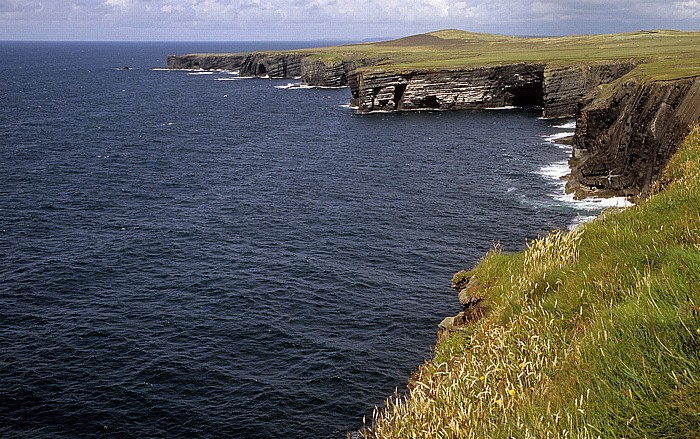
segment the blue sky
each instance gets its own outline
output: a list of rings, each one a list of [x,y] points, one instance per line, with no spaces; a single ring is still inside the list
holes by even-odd
[[[515,35],[563,35],[589,33],[610,33],[649,29],[700,30],[700,0],[398,0],[0,0],[0,40],[171,40],[175,41],[296,40],[336,39],[357,41],[370,38],[396,37],[447,28]]]

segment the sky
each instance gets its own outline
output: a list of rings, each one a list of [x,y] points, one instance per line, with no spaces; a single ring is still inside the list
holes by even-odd
[[[659,29],[700,30],[700,0],[0,0],[0,40],[225,41],[256,41],[277,40],[296,41],[329,40],[357,41],[399,37],[447,28],[511,35],[562,35],[622,32]]]

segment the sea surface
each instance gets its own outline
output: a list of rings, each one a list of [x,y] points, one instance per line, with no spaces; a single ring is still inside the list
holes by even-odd
[[[167,54],[296,48],[317,43],[0,43],[0,79],[0,437],[17,438],[132,437],[195,438],[340,438],[362,426],[362,420],[395,391],[403,391],[412,371],[430,357],[439,321],[460,311],[456,296],[449,288],[452,273],[473,265],[496,243],[513,252],[539,234],[555,228],[567,228],[600,210],[600,203],[577,203],[562,194],[569,148],[554,142],[575,128],[570,121],[541,121],[538,109],[357,115],[349,108],[350,90],[290,87],[294,80],[241,79],[231,72],[164,71]]]

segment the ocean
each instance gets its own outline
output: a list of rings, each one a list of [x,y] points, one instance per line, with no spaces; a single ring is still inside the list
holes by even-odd
[[[350,90],[290,87],[296,80],[243,79],[230,72],[164,71],[167,54],[287,49],[320,43],[82,43],[0,42],[0,95],[0,436],[18,438],[128,437],[276,438],[340,438],[357,429],[391,393],[404,391],[411,372],[431,356],[441,318],[460,312],[456,296],[449,288],[452,273],[474,265],[495,243],[510,251],[521,250],[529,240],[554,228],[565,229],[597,213],[603,205],[598,202],[576,202],[562,193],[569,148],[555,141],[573,130],[572,120],[541,121],[538,109],[355,115],[349,106]]]

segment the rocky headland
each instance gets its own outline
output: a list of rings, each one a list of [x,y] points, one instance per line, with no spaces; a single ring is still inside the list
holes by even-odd
[[[279,78],[297,78],[307,85],[325,87],[350,87],[352,104],[358,113],[397,111],[422,111],[468,110],[509,107],[541,107],[544,118],[577,117],[577,126],[567,190],[578,197],[623,195],[633,197],[645,195],[682,139],[700,119],[700,68],[672,78],[639,77],[638,66],[649,63],[649,59],[633,56],[607,56],[604,50],[597,50],[587,59],[547,59],[549,53],[540,56],[542,61],[512,61],[529,56],[506,53],[509,62],[489,60],[481,63],[476,59],[484,45],[509,47],[521,43],[519,39],[474,34],[445,31],[386,43],[295,51],[230,54],[193,54],[168,57],[168,69],[238,70],[241,76]],[[398,59],[397,54],[425,46],[452,57],[459,44],[472,45],[461,64],[455,61],[442,68],[436,60],[427,66],[408,63],[419,54]],[[676,34],[622,34],[639,45],[639,39],[676,37]],[[528,44],[548,44],[549,40],[544,40]],[[569,41],[559,42],[565,50]]]
[[[351,103],[359,114],[378,112],[472,110],[509,107],[540,107],[544,118],[577,118],[567,189],[578,198],[620,196],[641,199],[659,192],[659,179],[683,142],[700,120],[700,34],[670,31],[553,39],[521,39],[453,31],[444,31],[385,43],[311,51],[217,55],[169,56],[168,68],[238,70],[243,77],[298,78],[310,86],[350,87]],[[361,432],[363,437],[384,437],[408,418],[422,432],[434,429],[435,435],[467,424],[476,433],[486,426],[470,424],[475,413],[490,413],[497,432],[512,431],[507,419],[535,412],[529,426],[541,433],[560,432],[560,413],[578,412],[585,416],[583,396],[576,393],[601,377],[581,375],[574,366],[571,380],[557,388],[557,395],[577,396],[574,411],[562,396],[552,412],[547,379],[529,380],[535,369],[547,370],[553,383],[562,372],[558,352],[576,367],[579,354],[589,359],[601,352],[601,368],[610,363],[599,342],[590,353],[584,345],[569,349],[590,321],[583,319],[587,297],[599,290],[606,317],[619,311],[613,299],[623,290],[638,302],[622,310],[640,309],[641,291],[651,293],[650,278],[658,274],[660,289],[667,288],[669,273],[680,277],[674,289],[689,288],[669,312],[675,316],[682,308],[700,314],[691,296],[695,293],[688,268],[696,262],[700,241],[692,205],[699,198],[694,194],[662,196],[629,214],[635,221],[613,219],[611,227],[599,221],[583,246],[580,230],[569,234],[556,231],[529,244],[523,254],[505,256],[494,250],[474,270],[457,272],[452,281],[463,311],[440,322],[436,358],[418,370],[409,385],[411,397],[391,403],[375,413],[372,427]],[[587,410],[612,432],[629,431],[631,422],[650,405],[633,388],[627,376],[620,376],[621,387],[612,393],[599,389],[601,402],[623,394],[624,403],[596,405],[587,401]],[[680,268],[649,261],[661,257],[656,245],[668,246],[680,255]],[[609,421],[621,416],[609,407],[627,407],[635,395],[647,404],[630,415],[625,411],[626,425]],[[570,331],[564,312],[559,313],[566,324],[553,324],[560,297],[574,303]],[[567,343],[546,344],[535,360],[511,364],[503,361],[526,357],[559,331]],[[696,164],[680,166],[688,176],[680,187],[687,192],[697,180]],[[682,429],[687,419],[681,409],[666,418],[678,418],[670,430]],[[652,343],[640,350],[657,359],[667,352]],[[654,298],[630,335],[650,319]],[[608,262],[604,254],[615,240],[619,254]],[[606,343],[617,319],[597,333]],[[510,331],[524,331],[525,337],[502,342]],[[463,371],[451,372],[463,359],[473,358]],[[546,410],[531,410],[533,399],[546,405]],[[567,415],[569,429],[584,428]],[[625,368],[605,369],[605,378]],[[466,386],[458,396],[450,395],[451,389]],[[580,376],[585,386],[570,385]],[[655,237],[666,230],[667,237],[658,242]],[[444,405],[433,403],[444,395]],[[534,345],[523,351],[517,350],[529,343]],[[674,374],[676,390],[682,385]],[[601,317],[592,312],[594,324]],[[674,295],[663,290],[662,298]],[[453,385],[444,384],[456,375]],[[649,56],[655,49],[661,57]],[[475,350],[470,358],[464,350]],[[531,305],[536,297],[540,308]],[[640,341],[631,336],[630,345]],[[486,348],[487,355],[475,354]],[[638,367],[646,367],[644,357]]]

